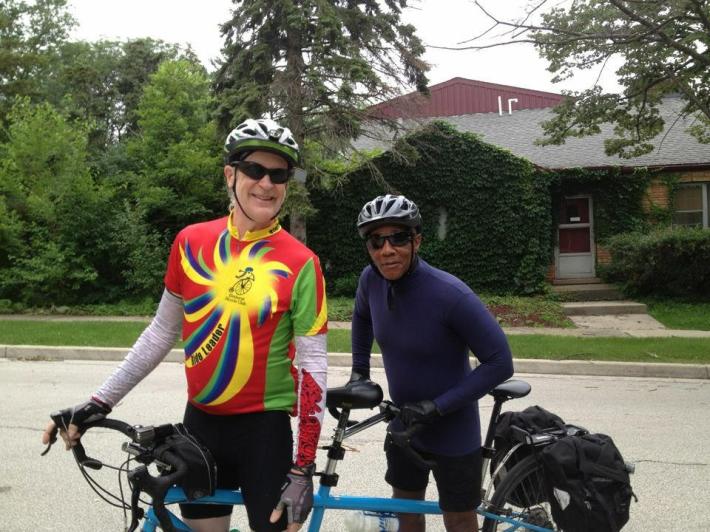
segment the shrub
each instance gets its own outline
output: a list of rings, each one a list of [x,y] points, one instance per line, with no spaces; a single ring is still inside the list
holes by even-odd
[[[678,228],[668,228],[645,234],[632,232],[618,235],[607,240],[612,259],[611,263],[602,270],[601,275],[607,280],[621,283],[625,292],[632,295],[649,295],[710,297],[710,231],[700,229]]]
[[[340,296],[352,298],[355,295],[359,279],[359,275],[355,274],[351,274],[333,280],[327,287],[329,296]]]

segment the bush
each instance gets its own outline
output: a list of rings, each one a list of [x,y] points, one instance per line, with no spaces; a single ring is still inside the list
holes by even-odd
[[[609,239],[607,244],[612,256],[612,262],[602,270],[601,275],[607,280],[621,283],[625,292],[631,295],[692,296],[710,299],[710,231],[700,229],[678,228],[667,228],[646,234],[632,232],[618,235]]]
[[[352,298],[356,292],[359,279],[359,275],[355,274],[351,274],[333,280],[333,281],[327,285],[328,296],[340,296]]]

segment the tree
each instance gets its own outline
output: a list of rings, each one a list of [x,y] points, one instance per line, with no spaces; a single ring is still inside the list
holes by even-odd
[[[151,227],[172,238],[179,228],[200,219],[206,219],[225,209],[227,197],[220,171],[219,157],[221,144],[217,138],[214,122],[211,118],[213,99],[210,93],[210,81],[203,67],[198,63],[185,60],[163,62],[146,86],[136,111],[140,132],[128,144],[128,156],[133,162],[135,174],[130,180],[136,189],[132,196],[145,208]]]
[[[112,156],[120,157],[119,170],[107,179],[116,191],[116,208],[112,213],[110,260],[114,261],[124,283],[136,295],[158,295],[170,244],[178,230],[190,223],[208,219],[226,211],[227,198],[220,172],[219,155],[221,151],[212,116],[214,101],[210,93],[210,79],[198,61],[169,60],[163,62],[147,82],[135,110],[138,132],[121,144]]]
[[[533,43],[541,55],[550,62],[549,71],[555,74],[554,82],[572,77],[576,71],[598,67],[604,68],[614,55],[623,59],[623,63],[616,73],[623,90],[621,94],[606,93],[597,85],[582,92],[565,92],[571,97],[554,109],[554,117],[543,124],[545,137],[540,144],[563,144],[566,138],[598,134],[602,123],[614,124],[615,138],[607,139],[605,145],[606,154],[633,157],[652,151],[653,145],[649,142],[667,127],[659,113],[659,104],[667,95],[678,95],[685,103],[682,114],[694,116],[695,124],[688,130],[701,142],[710,142],[710,0],[576,0],[563,7],[553,7],[539,16],[539,23],[535,18],[549,0],[541,0],[518,21],[503,21],[477,1],[475,6],[492,21],[492,27],[484,34],[471,40],[476,44],[457,47],[453,49],[478,49],[515,43]],[[493,28],[504,28],[510,38],[486,43],[482,40]]]
[[[0,296],[35,305],[65,304],[83,299],[100,284],[99,272],[103,257],[100,246],[105,213],[110,203],[106,190],[96,184],[90,174],[87,162],[86,129],[78,124],[71,124],[47,103],[32,105],[27,97],[17,101],[9,114],[8,141],[0,146],[0,210],[5,218],[0,226],[0,236],[7,245],[0,248]]]
[[[222,60],[216,73],[215,88],[219,103],[218,118],[221,131],[225,133],[238,122],[249,116],[271,115],[289,126],[300,145],[313,144],[326,154],[337,154],[359,135],[369,106],[397,95],[404,86],[426,92],[426,65],[421,58],[425,50],[413,26],[402,23],[399,17],[408,0],[235,0],[232,19],[221,27],[225,42]],[[305,227],[296,209],[289,209],[292,233],[305,240]]]
[[[3,124],[16,96],[29,97],[36,101],[41,100],[44,95],[43,83],[56,54],[57,48],[65,41],[74,21],[66,9],[67,0],[37,0],[30,2],[14,0],[0,0],[0,116]]]
[[[67,42],[57,50],[58,59],[52,67],[52,75],[48,77],[47,99],[56,107],[65,110],[68,117],[92,124],[89,147],[93,155],[97,156],[117,142],[138,130],[137,108],[145,86],[163,61],[180,57],[195,57],[189,49],[183,52],[179,46],[148,38],[142,38],[123,42],[102,40],[94,42]]]

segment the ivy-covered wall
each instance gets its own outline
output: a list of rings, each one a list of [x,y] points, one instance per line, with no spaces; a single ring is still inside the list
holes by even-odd
[[[378,195],[386,192],[403,194],[416,202],[422,213],[424,238],[420,253],[430,263],[459,277],[477,291],[531,293],[542,290],[553,247],[550,184],[554,176],[536,170],[531,163],[482,141],[472,134],[458,132],[446,123],[434,123],[408,137],[398,148],[400,152],[417,154],[406,162],[390,150],[372,161],[382,176],[374,178],[371,169],[364,168],[351,174],[344,185],[337,189],[310,188],[311,201],[319,212],[308,221],[308,245],[320,256],[331,295],[353,295],[359,274],[368,261],[365,248],[354,227],[362,204]]]

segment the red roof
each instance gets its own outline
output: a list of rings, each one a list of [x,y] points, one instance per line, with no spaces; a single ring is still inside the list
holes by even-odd
[[[370,109],[375,116],[390,118],[405,118],[451,116],[479,113],[500,112],[507,114],[511,110],[555,107],[565,97],[559,94],[456,77],[450,80],[429,87],[430,96],[426,97],[417,92],[410,93],[376,105]]]

